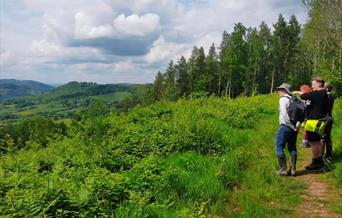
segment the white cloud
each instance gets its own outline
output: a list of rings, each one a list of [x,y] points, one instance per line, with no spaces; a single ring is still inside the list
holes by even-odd
[[[2,65],[9,64],[13,64],[13,63],[15,59],[14,54],[8,51],[3,51],[5,52],[0,53],[0,66]]]
[[[73,80],[91,80],[99,82],[152,82],[154,73],[165,69],[169,60],[177,60],[181,55],[188,56],[194,46],[202,46],[207,50],[213,41],[218,47],[224,30],[233,31],[234,23],[241,22],[247,27],[257,27],[263,20],[271,27],[277,20],[280,12],[288,19],[294,13],[300,22],[305,23],[306,13],[300,2],[296,0],[256,0],[252,1],[244,0],[93,0],[14,0],[4,1],[5,7],[0,7],[0,13],[4,16],[0,19],[1,33],[1,43],[0,66],[7,77],[22,79],[35,79],[50,82],[55,82]]]
[[[52,42],[47,41],[46,39],[43,39],[39,41],[34,40],[31,45],[31,47],[30,47],[32,52],[38,55],[45,55],[59,52],[60,50],[60,46]]]
[[[75,24],[74,37],[77,39],[88,39],[104,37],[112,37],[114,34],[113,28],[112,26],[108,24],[102,25],[96,25],[96,22],[94,18],[87,14],[83,12],[79,12],[75,14]]]
[[[131,61],[133,60],[127,59],[129,60],[122,61],[115,63],[114,63],[111,65],[114,71],[119,72],[125,72],[127,73],[138,70],[135,67],[133,62]]]
[[[179,58],[176,56],[180,55],[185,52],[187,48],[185,44],[179,44],[165,41],[164,37],[162,36],[152,44],[154,45],[153,46],[150,51],[145,57],[145,60],[150,64],[162,61],[169,61],[170,59]]]
[[[140,36],[145,36],[149,34],[155,33],[159,29],[160,25],[159,21],[160,19],[158,15],[149,13],[141,16],[134,14],[131,15],[126,17],[124,14],[119,15],[114,21],[114,27],[116,31],[120,33],[125,35]]]

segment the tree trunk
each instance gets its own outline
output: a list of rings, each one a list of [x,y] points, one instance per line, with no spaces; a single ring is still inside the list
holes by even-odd
[[[232,90],[231,86],[232,88],[231,79],[230,77],[229,82],[229,88],[228,95],[230,99],[232,96]]]
[[[341,76],[341,72],[342,58],[342,43],[340,43],[340,47],[339,52],[340,59],[338,67],[339,76]]]
[[[222,78],[222,74],[220,71],[219,78],[219,82],[218,86],[217,95],[220,96],[221,92],[220,94],[221,88],[221,82]]]
[[[274,88],[275,73],[275,68],[273,65],[272,73],[271,88],[270,93],[272,93]]]
[[[255,67],[254,76],[253,77],[253,81],[252,90],[250,91],[252,91],[251,95],[254,96],[256,91],[256,81],[257,71],[257,67]]]

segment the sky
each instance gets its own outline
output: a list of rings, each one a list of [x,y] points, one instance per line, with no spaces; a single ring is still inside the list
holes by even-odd
[[[207,52],[213,42],[217,47],[220,43],[223,31],[232,32],[235,23],[241,22],[247,27],[258,27],[263,20],[271,27],[277,20],[280,13],[288,20],[293,13],[300,23],[304,25],[307,20],[307,12],[300,0],[129,0],[0,0],[0,79],[34,80],[52,84],[60,84],[72,81],[84,81],[102,83],[153,83],[157,71],[165,71],[170,59],[175,61],[182,56],[189,57],[194,46],[203,46]]]

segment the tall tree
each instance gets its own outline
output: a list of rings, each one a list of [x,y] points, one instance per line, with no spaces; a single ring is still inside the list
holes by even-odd
[[[262,40],[258,34],[257,30],[254,28],[248,30],[247,39],[248,53],[248,57],[247,68],[243,84],[244,88],[244,93],[248,96],[255,95],[257,91],[257,79],[260,75],[261,66],[263,49],[263,44]]]
[[[205,61],[206,63],[207,71],[209,78],[209,85],[208,90],[209,88],[210,93],[216,93],[216,91],[218,88],[220,74],[219,76],[219,66],[218,57],[214,43],[213,43],[209,50],[208,54]]]
[[[247,67],[248,53],[247,44],[245,40],[246,34],[246,28],[240,22],[234,26],[234,30],[231,34],[230,41],[228,48],[228,55],[229,63],[231,66],[231,77],[230,88],[229,97],[235,97],[243,92],[243,87],[242,83],[245,76]]]
[[[228,95],[228,90],[230,90],[231,79],[231,69],[229,51],[230,40],[230,36],[225,30],[223,33],[222,40],[220,48],[220,53],[219,55],[220,59],[219,82],[218,86],[217,95],[221,95],[230,96],[230,91]],[[223,94],[222,90],[224,90]]]
[[[310,19],[303,32],[295,16],[291,16],[288,23],[280,13],[277,23],[273,25],[274,29],[273,33],[263,21],[258,30],[254,28],[247,28],[240,23],[235,24],[234,29],[230,34],[224,30],[218,56],[214,43],[210,48],[206,57],[203,47],[194,47],[191,55],[188,61],[182,56],[175,65],[171,61],[167,70],[164,74],[158,73],[155,83],[155,99],[165,98],[171,100],[197,92],[204,93],[214,93],[219,96],[235,97],[242,94],[249,96],[259,93],[273,92],[275,86],[283,82],[289,82],[296,88],[310,80],[311,76],[318,73],[325,76],[340,90],[342,89],[342,78],[341,74],[342,64],[341,34],[342,30],[342,9],[341,0],[324,1],[320,0],[304,0],[310,11]]]
[[[164,94],[165,99],[170,100],[176,100],[178,95],[178,91],[176,87],[176,70],[174,66],[173,61],[170,61],[167,69],[165,75],[164,73],[165,88],[163,96]]]
[[[206,73],[205,54],[203,46],[198,49],[199,48],[195,47],[194,48],[192,54],[188,62],[189,70],[191,81],[190,80],[191,87],[191,91],[193,92],[202,91],[206,91],[209,83],[208,74]]]
[[[155,89],[153,90],[154,96],[154,100],[156,100],[158,101],[162,99],[165,87],[164,77],[162,73],[159,71],[157,74],[155,79],[153,88]]]
[[[196,62],[198,53],[198,49],[195,45],[192,51],[192,53],[188,61],[187,65],[188,67],[189,91],[191,94],[194,90],[195,82],[198,78],[197,65],[197,63]]]
[[[270,92],[274,92],[273,91],[275,84],[279,84],[286,80],[288,75],[288,65],[287,67],[288,60],[288,32],[287,23],[282,15],[280,13],[278,20],[276,24],[274,24],[274,30],[272,40],[272,46],[271,50],[272,64],[271,85]]]
[[[296,87],[300,86],[300,82],[301,82],[299,79],[300,75],[298,74],[302,73],[298,71],[299,65],[302,63],[299,63],[299,46],[298,46],[300,39],[301,27],[296,18],[294,15],[292,15],[289,22],[288,27],[288,53],[287,62],[289,74],[288,77],[289,82]]]
[[[308,47],[313,59],[313,74],[319,74],[324,76],[333,83],[337,90],[342,90],[342,0],[336,0],[325,1],[321,0],[304,0],[304,3],[308,6],[309,12],[309,21],[306,26],[304,31],[303,40],[306,44],[306,47]],[[342,93],[337,93],[341,95]]]
[[[257,78],[257,85],[258,83],[257,92],[260,93],[268,93],[271,86],[272,70],[272,60],[271,56],[272,40],[272,34],[270,29],[265,22],[262,22],[259,27],[259,31],[258,34],[260,38],[262,45],[262,51],[260,59],[261,59],[259,76]]]
[[[187,63],[186,60],[184,56],[182,56],[178,61],[176,65],[175,64],[176,80],[176,87],[178,88],[180,97],[183,96],[190,94],[189,80],[189,76]]]

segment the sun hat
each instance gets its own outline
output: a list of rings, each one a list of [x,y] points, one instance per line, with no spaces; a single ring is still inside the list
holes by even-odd
[[[285,90],[288,94],[292,95],[291,90],[290,92],[291,85],[287,83],[284,83],[282,84],[278,87],[275,88],[278,90]]]

